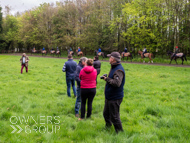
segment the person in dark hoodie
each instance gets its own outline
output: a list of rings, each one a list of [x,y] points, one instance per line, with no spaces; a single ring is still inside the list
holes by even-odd
[[[93,66],[97,71],[97,75],[99,75],[101,67],[101,61],[100,63],[99,58],[100,57],[96,56],[94,58]]]
[[[94,58],[93,66],[97,71],[97,76],[99,75],[101,67],[101,61],[100,63],[99,58],[100,57],[96,56]],[[96,84],[97,82],[97,78],[96,79]]]
[[[97,73],[96,69],[91,65],[93,65],[93,61],[92,59],[88,59],[87,62],[87,66],[84,67],[81,71],[79,75],[80,81],[81,79],[80,85],[81,83],[81,102],[82,100],[81,105],[81,118],[78,119],[81,120],[85,118],[85,110],[86,102],[88,99],[87,108],[87,118],[89,118],[91,117],[92,107],[92,103],[96,93],[96,81]]]
[[[76,70],[75,79],[77,83],[77,96],[75,106],[75,115],[78,119],[79,115],[79,111],[80,109],[81,104],[80,106],[81,102],[81,96],[80,91],[81,93],[80,88],[80,83],[81,81],[79,77],[80,72],[86,64],[87,58],[85,57],[81,57],[77,66]]]

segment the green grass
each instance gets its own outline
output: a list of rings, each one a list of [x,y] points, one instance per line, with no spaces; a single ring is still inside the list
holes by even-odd
[[[55,142],[66,143],[70,142],[101,143],[116,143],[133,142],[137,143],[142,142],[169,142],[173,143],[186,142],[190,142],[190,89],[190,68],[172,67],[129,64],[123,63],[124,68],[126,72],[125,94],[124,99],[121,105],[121,120],[124,128],[124,132],[117,135],[112,127],[110,131],[104,129],[105,124],[103,116],[104,100],[104,93],[105,81],[98,79],[97,92],[93,103],[92,118],[82,121],[78,121],[74,114],[75,99],[72,92],[72,98],[67,97],[65,75],[62,71],[62,66],[66,60],[62,59],[54,59],[30,57],[29,66],[29,72],[20,74],[20,69],[19,56],[8,56],[0,55],[0,129],[0,142]],[[16,118],[23,116],[33,118],[28,124],[17,122]],[[102,67],[100,75],[109,72],[110,66],[108,62],[102,62]],[[11,133],[14,129],[9,125],[15,125],[11,123],[15,123],[24,129],[21,133]],[[60,126],[60,130],[55,131],[51,134],[47,133],[47,125],[50,130],[53,126],[53,128]],[[58,116],[61,118],[52,119],[53,124],[47,122],[47,116],[54,117]],[[31,126],[28,130],[24,130],[27,125]],[[46,122],[44,128],[41,123]],[[58,119],[60,122],[57,126],[54,122],[58,123]],[[40,121],[40,116],[45,119]],[[38,119],[39,123],[34,122]],[[35,132],[33,129],[39,129]],[[31,133],[25,133],[30,131],[31,128]],[[40,127],[41,133],[39,131]]]

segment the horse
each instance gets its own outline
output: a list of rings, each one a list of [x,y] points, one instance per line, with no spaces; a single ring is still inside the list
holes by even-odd
[[[56,51],[55,55],[56,54],[59,58],[60,55],[61,58],[61,51]]]
[[[131,53],[130,52],[124,53],[126,52],[122,52],[121,55],[121,56],[124,61],[124,57],[127,57],[127,61],[129,56],[131,59],[131,63],[133,58],[133,57]]]
[[[53,55],[54,57],[55,51],[56,50],[50,50],[50,55]]]
[[[76,51],[77,55],[81,57],[82,55],[83,57],[83,52],[82,51],[78,52],[77,48]]]
[[[74,52],[69,50],[70,49],[67,50],[68,54],[69,54],[73,56],[74,56]]]
[[[98,50],[95,50],[96,57],[97,56],[99,56],[97,57],[102,56],[102,59],[106,58],[105,57],[105,56],[104,52],[99,52],[98,54]]]
[[[32,54],[33,53],[38,53],[38,51],[34,49],[31,50],[31,56]]]
[[[138,55],[142,55],[141,56],[140,62],[143,58],[143,63],[145,63],[144,58],[145,55],[145,59],[147,56],[149,59],[149,60],[148,64],[149,63],[151,62],[152,64],[153,62],[151,57],[155,58],[154,57],[153,53],[144,53],[144,55],[143,57],[143,52],[142,51],[138,51]]]
[[[43,57],[43,54],[47,55],[47,51],[45,50],[41,50],[42,55]]]
[[[181,58],[182,62],[182,66],[183,64],[184,58],[187,62],[186,55],[183,53],[178,53],[174,55],[174,53],[170,51],[168,51],[167,54],[168,56],[169,54],[171,59],[169,64],[171,64],[171,63],[173,59],[177,62],[175,63],[178,64],[177,61],[178,58]]]

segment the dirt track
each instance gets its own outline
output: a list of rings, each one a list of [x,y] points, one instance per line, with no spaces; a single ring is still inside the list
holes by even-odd
[[[146,63],[134,62],[122,61],[122,63],[134,64],[149,65],[158,66],[162,66],[177,67],[183,67],[190,68],[190,65],[181,65],[181,63],[177,65],[175,64],[168,64],[154,63]],[[50,56],[48,56],[34,55],[28,54],[28,56],[36,57],[47,58],[51,58],[64,59],[68,59],[65,57],[61,57],[59,58],[55,56],[54,57]],[[0,54],[1,55],[9,55],[18,56],[22,56],[22,53],[14,53],[12,54]],[[108,60],[99,60],[101,61],[108,62]],[[76,59],[80,59],[78,58],[73,58]]]

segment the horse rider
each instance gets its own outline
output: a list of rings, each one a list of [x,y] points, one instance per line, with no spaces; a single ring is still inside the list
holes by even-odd
[[[54,49],[52,46],[51,52],[55,50]]]
[[[101,49],[100,46],[97,52],[97,56],[100,52],[101,54]]]
[[[35,48],[34,46],[32,51],[35,52],[36,52]]]
[[[59,48],[57,46],[57,51],[59,51]]]
[[[127,47],[125,47],[124,52],[125,53],[127,53]]]
[[[78,53],[82,51],[81,50],[79,46],[78,49]]]
[[[71,46],[69,50],[70,50],[71,53],[72,49]]]
[[[143,54],[143,57],[145,57],[144,54],[147,53],[147,49],[145,47],[143,50],[142,56]]]
[[[42,50],[45,51],[45,50],[44,46]]]
[[[179,51],[179,49],[177,45],[175,48],[175,52],[172,56],[171,59],[173,59]]]

